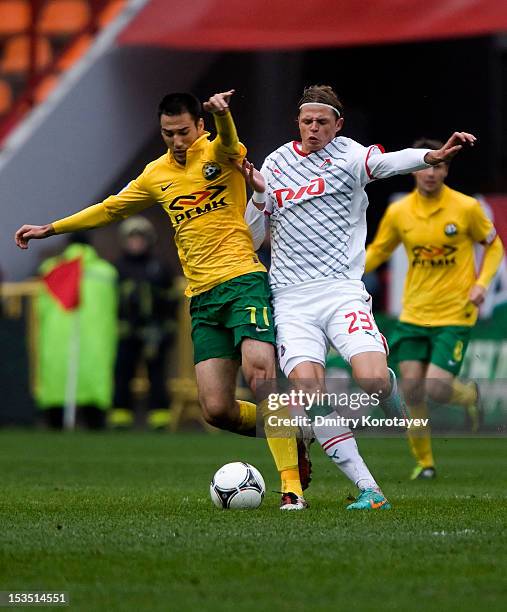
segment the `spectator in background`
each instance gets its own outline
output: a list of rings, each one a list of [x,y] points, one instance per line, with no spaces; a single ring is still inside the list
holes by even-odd
[[[422,419],[428,417],[427,398],[439,403],[450,403],[464,407],[475,431],[479,425],[479,401],[477,383],[461,381],[458,377],[472,329],[477,319],[479,307],[484,300],[489,285],[503,259],[503,248],[494,227],[477,200],[449,188],[444,183],[448,173],[450,160],[413,172],[416,187],[410,194],[389,206],[381,221],[376,235],[366,252],[365,272],[370,272],[388,259],[399,244],[403,244],[409,261],[409,268],[405,281],[402,312],[391,342],[392,357],[399,365],[405,397],[412,416]],[[411,479],[433,479],[436,475],[429,427],[409,430],[410,447],[417,462]],[[484,246],[484,255],[480,272],[476,273],[474,266],[474,246],[477,242]],[[413,148],[440,149],[443,144],[439,141],[420,139]]]
[[[39,271],[44,280],[36,300],[37,335],[36,372],[36,401],[45,424],[51,428],[62,429],[64,406],[70,402],[77,408],[77,422],[91,429],[102,429],[105,424],[105,414],[111,405],[113,389],[113,374],[117,336],[117,272],[111,264],[100,258],[94,248],[90,245],[86,234],[79,232],[70,235],[69,243],[61,255],[48,258],[41,264]]]
[[[156,233],[151,223],[144,217],[134,216],[122,222],[118,229],[123,253],[116,263],[119,274],[119,341],[115,373],[114,409],[111,414],[110,423],[115,428],[127,428],[133,426],[135,403],[131,384],[141,362],[145,363],[149,382],[147,423],[150,428],[159,430],[168,426],[170,414],[167,387],[166,357],[174,335],[177,301],[171,274],[152,253]]]

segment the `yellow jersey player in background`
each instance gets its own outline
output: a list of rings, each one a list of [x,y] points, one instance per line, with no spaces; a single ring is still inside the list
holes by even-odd
[[[27,249],[29,240],[106,225],[137,213],[155,204],[160,204],[170,218],[183,271],[188,281],[186,295],[190,297],[195,367],[199,398],[205,419],[212,425],[246,435],[256,435],[256,405],[234,399],[238,368],[241,361],[245,378],[254,392],[258,381],[276,379],[274,347],[275,338],[266,270],[255,254],[252,236],[245,220],[246,190],[243,177],[236,167],[246,155],[246,148],[240,143],[229,108],[229,101],[235,90],[213,95],[202,107],[213,115],[218,136],[212,140],[205,129],[200,101],[188,92],[165,95],[159,106],[160,132],[168,150],[164,155],[147,165],[143,172],[119,193],[64,219],[42,226],[24,225],[16,232],[15,241],[20,248]],[[268,442],[281,476],[282,495],[281,510],[299,510],[305,507],[298,467],[298,453],[296,437],[270,429]],[[302,451],[299,463],[306,485],[309,480],[309,466]],[[267,417],[267,402],[263,401],[260,408]]]
[[[487,289],[502,260],[503,248],[492,223],[486,215],[477,200],[451,189],[444,184],[449,168],[449,163],[442,163],[413,173],[416,185],[414,191],[388,207],[381,221],[376,235],[366,252],[365,272],[370,272],[387,260],[398,245],[402,242],[408,258],[408,270],[404,287],[402,311],[391,342],[392,357],[399,365],[406,402],[414,418],[428,417],[427,398],[442,404],[449,403],[462,406],[467,410],[474,429],[479,428],[478,387],[474,382],[465,383],[457,378],[462,364],[472,328],[478,316],[478,308],[484,300]],[[409,431],[409,442],[417,464],[411,479],[430,479],[436,476],[429,426]],[[484,246],[484,255],[479,275],[475,273],[474,246],[477,242]],[[439,149],[443,144],[437,141],[421,139],[414,144],[415,148]]]

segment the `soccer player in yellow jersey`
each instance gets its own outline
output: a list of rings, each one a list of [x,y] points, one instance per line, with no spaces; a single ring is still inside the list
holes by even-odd
[[[402,313],[391,341],[392,356],[399,364],[406,401],[414,418],[424,418],[428,415],[426,396],[437,402],[460,405],[468,410],[474,426],[478,427],[477,386],[474,382],[465,383],[457,379],[472,328],[476,321],[479,307],[503,257],[503,247],[493,225],[477,201],[444,185],[450,165],[444,162],[413,173],[416,185],[414,191],[388,207],[373,241],[367,248],[365,271],[370,272],[388,259],[395,248],[402,242],[407,254],[409,266],[404,288]],[[411,479],[430,479],[436,476],[429,426],[409,431],[409,442],[417,463]],[[474,263],[474,243],[484,245],[484,255],[480,272],[476,274]],[[439,149],[442,145],[439,141],[421,139],[414,144],[415,148]]]
[[[252,236],[245,221],[246,191],[243,177],[237,167],[247,152],[239,141],[228,103],[235,90],[213,95],[203,106],[205,110],[213,114],[218,135],[212,141],[205,130],[200,101],[191,94],[168,94],[159,105],[160,132],[169,151],[148,165],[143,172],[119,193],[64,219],[42,226],[24,225],[16,232],[15,239],[19,248],[26,249],[29,241],[67,232],[103,226],[139,212],[156,203],[161,205],[170,218],[181,263],[188,285],[186,293],[189,297],[197,381],[200,401],[205,419],[214,426],[248,435],[256,435],[256,405],[234,399],[235,384],[240,360],[245,377],[254,392],[259,380],[275,379],[274,332],[266,270],[256,257]],[[298,452],[296,438],[274,434],[267,440],[281,476],[282,495],[281,510],[299,510],[305,507],[298,465]],[[308,465],[302,452],[299,459],[304,479],[309,480]],[[261,408],[267,417],[267,401],[261,403]]]

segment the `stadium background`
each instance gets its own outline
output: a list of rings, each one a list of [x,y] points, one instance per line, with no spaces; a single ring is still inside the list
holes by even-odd
[[[281,0],[0,0],[0,269],[2,274],[0,328],[0,568],[0,605],[5,590],[69,592],[72,610],[291,610],[346,610],[356,612],[383,607],[402,612],[501,610],[506,608],[505,437],[492,435],[435,436],[438,478],[432,482],[407,481],[412,462],[403,436],[358,436],[361,452],[379,478],[395,509],[389,512],[350,513],[343,510],[353,489],[319,450],[313,451],[314,479],[306,495],[312,507],[304,513],[279,513],[276,471],[263,441],[228,434],[206,435],[192,430],[158,436],[149,431],[55,433],[5,425],[33,423],[34,405],[31,396],[30,294],[34,286],[24,282],[33,275],[41,259],[64,247],[62,237],[32,244],[26,253],[14,247],[13,232],[23,223],[46,223],[114,193],[163,150],[155,115],[158,101],[167,91],[190,90],[202,98],[228,87],[236,87],[232,108],[241,135],[257,165],[277,145],[295,137],[295,107],[303,86],[320,82],[334,85],[346,104],[345,134],[364,143],[382,143],[388,151],[404,147],[420,136],[444,138],[457,128],[476,133],[480,143],[453,162],[448,184],[469,194],[482,194],[507,245],[507,3],[496,0],[339,0],[328,2]],[[489,434],[499,433],[507,411],[507,267],[505,260],[483,310],[465,365],[465,373],[488,384]],[[268,494],[256,512],[221,512],[210,504],[207,486],[216,467],[237,459],[255,464],[265,477]],[[369,238],[392,195],[412,188],[411,177],[398,177],[369,186]],[[393,323],[399,262],[381,272],[377,315],[384,331]],[[157,253],[179,271],[166,216],[155,207],[146,212],[158,234]],[[114,260],[119,253],[117,226],[93,231],[93,242],[101,255]],[[189,362],[188,319],[182,318],[174,363]],[[52,47],[43,62],[36,54],[37,33]],[[44,17],[49,6],[58,6],[51,19]]]
[[[288,2],[223,3],[201,0],[184,9],[176,2],[134,0],[122,4],[112,19],[101,27],[86,52],[67,71],[55,71],[54,64],[39,72],[32,70],[17,100],[1,122],[0,178],[2,239],[0,245],[0,265],[4,281],[13,282],[32,276],[41,259],[61,249],[62,238],[32,245],[28,254],[15,249],[11,237],[17,227],[24,222],[41,223],[58,218],[118,191],[150,161],[164,152],[157,125],[156,105],[165,92],[188,89],[203,99],[215,92],[234,87],[233,111],[241,138],[248,146],[250,159],[260,165],[265,155],[282,142],[296,137],[295,106],[304,85],[330,82],[344,99],[346,123],[343,133],[363,143],[381,143],[388,151],[406,147],[418,136],[444,138],[457,128],[477,134],[480,144],[453,162],[448,183],[464,193],[484,195],[506,242],[507,146],[505,136],[507,97],[507,9],[491,1],[427,2],[422,10],[413,2],[363,2],[359,11],[354,2],[341,1],[323,9],[314,3],[294,7]],[[9,366],[3,368],[3,421],[28,421],[33,408],[29,396],[23,318],[3,318],[1,330],[4,348],[9,346]],[[503,304],[507,284],[505,261],[477,334],[503,343],[507,325]],[[412,189],[411,177],[397,177],[369,186],[368,239],[372,236],[392,194]],[[146,213],[158,231],[157,254],[180,272],[166,217],[155,207]],[[503,356],[503,344],[492,349],[479,346],[478,370],[469,369],[469,374],[494,379]],[[113,261],[119,252],[116,226],[94,231],[93,242],[101,255]],[[389,270],[380,273],[385,291],[379,291],[378,308],[395,314],[397,306],[389,296]],[[34,91],[50,73],[59,77],[48,95],[30,109]],[[492,355],[487,372],[482,357],[483,351]],[[101,9],[109,3],[91,2],[89,6]],[[83,33],[80,29],[67,38],[71,42]],[[32,6],[44,7],[46,3],[35,1]],[[91,32],[88,22],[82,31]]]

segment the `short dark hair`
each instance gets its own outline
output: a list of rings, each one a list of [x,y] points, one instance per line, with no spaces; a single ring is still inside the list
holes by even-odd
[[[312,85],[304,89],[303,94],[298,104],[298,108],[305,103],[320,103],[327,104],[336,108],[339,112],[342,118],[344,109],[343,104],[332,87],[328,85]]]
[[[435,139],[431,139],[424,137],[417,139],[413,144],[413,148],[421,148],[428,149],[437,150],[443,147],[444,143],[439,140]]]
[[[158,116],[160,120],[161,115],[179,115],[188,112],[192,117],[196,123],[203,115],[201,103],[197,97],[190,93],[172,93],[164,96],[158,107]]]

